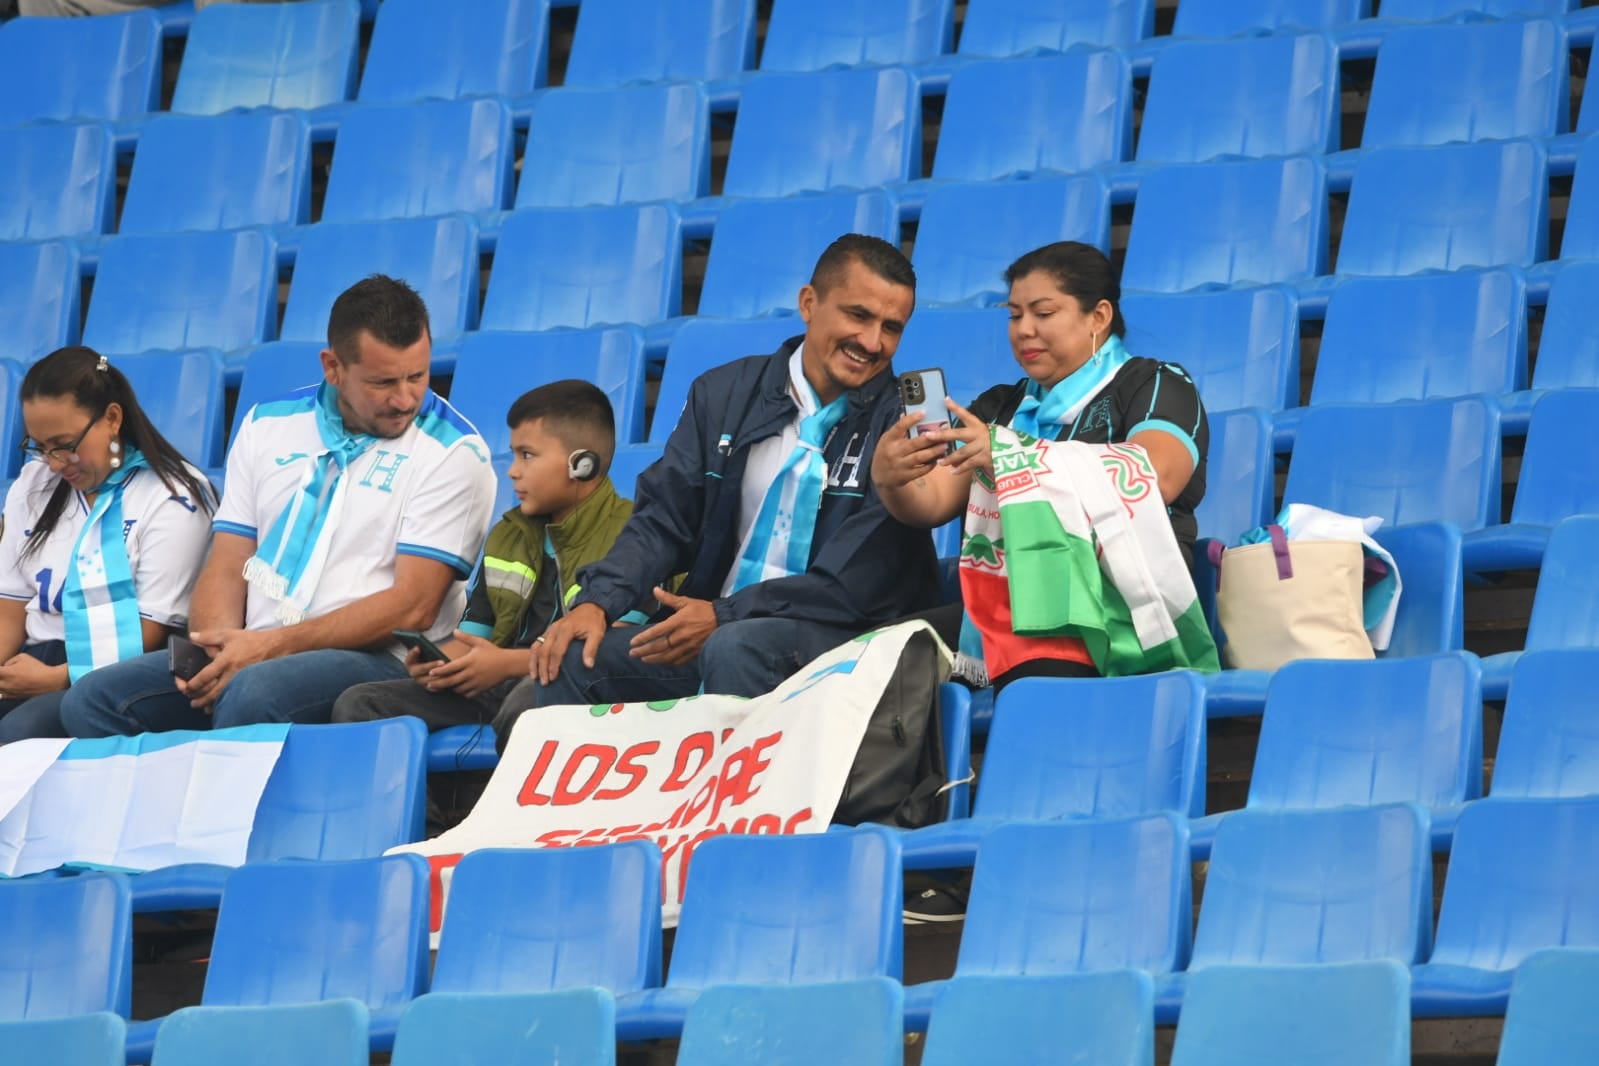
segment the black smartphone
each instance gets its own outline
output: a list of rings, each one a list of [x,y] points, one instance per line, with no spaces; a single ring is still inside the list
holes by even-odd
[[[408,630],[394,630],[391,635],[406,647],[418,651],[423,662],[450,662],[449,657],[422,632]]]
[[[951,416],[946,406],[947,392],[943,374],[938,368],[904,372],[899,378],[899,389],[903,412],[920,411],[923,419],[909,429],[909,434],[912,438],[951,428]]]
[[[186,681],[190,680],[213,661],[211,655],[188,638],[180,635],[173,635],[169,640],[169,666],[172,673],[176,678]]]

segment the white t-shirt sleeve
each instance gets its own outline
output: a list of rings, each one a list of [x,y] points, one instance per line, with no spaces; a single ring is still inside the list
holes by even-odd
[[[134,576],[137,599],[141,616],[164,626],[182,628],[187,624],[190,599],[195,581],[203,563],[211,529],[211,522],[205,510],[192,500],[180,499],[162,485],[147,498],[148,512],[139,516],[134,531],[139,541]]]
[[[492,519],[496,493],[495,476],[480,438],[472,437],[457,440],[428,475],[420,480],[405,505],[396,550],[398,555],[409,555],[432,559],[450,566],[463,581],[470,575]]]
[[[223,490],[223,497],[211,522],[212,528],[218,531],[236,534],[254,540],[259,538],[256,496],[255,459],[253,443],[257,430],[254,418],[247,414],[234,441],[228,450]]]
[[[36,482],[26,467],[22,476],[10,486],[5,499],[3,511],[3,525],[0,529],[0,597],[12,600],[28,601],[37,593],[37,582],[29,575],[24,575],[21,555],[26,539],[26,532],[32,525],[26,498]]]

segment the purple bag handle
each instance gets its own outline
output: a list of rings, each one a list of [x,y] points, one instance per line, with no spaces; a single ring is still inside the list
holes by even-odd
[[[1279,524],[1272,524],[1265,527],[1269,536],[1273,551],[1279,580],[1287,580],[1293,578],[1293,569],[1286,534]],[[1224,550],[1222,541],[1212,539],[1207,543],[1207,553],[1212,567],[1217,570],[1219,588],[1221,563]]]

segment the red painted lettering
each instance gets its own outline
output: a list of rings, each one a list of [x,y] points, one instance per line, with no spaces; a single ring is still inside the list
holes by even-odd
[[[661,787],[662,792],[678,791],[687,786],[690,781],[705,766],[714,750],[715,742],[713,735],[707,731],[691,735],[683,740],[676,754],[673,769],[668,779]],[[698,754],[698,759],[692,770],[687,768],[689,757]]]
[[[647,769],[638,763],[638,759],[656,753],[659,749],[659,741],[649,741],[634,745],[626,750],[616,764],[616,770],[628,776],[630,780],[625,785],[596,792],[594,798],[598,800],[610,800],[622,798],[634,791],[647,777]]]
[[[578,747],[569,759],[558,780],[553,798],[554,805],[572,805],[587,799],[615,763],[617,756],[616,748],[607,745],[585,744]],[[584,763],[591,759],[595,761],[594,769],[583,787],[574,791],[571,787],[572,781]]]
[[[559,745],[557,741],[547,740],[542,747],[533,767],[520,790],[517,801],[520,806],[545,805],[550,802],[549,797],[541,794],[537,791]]]

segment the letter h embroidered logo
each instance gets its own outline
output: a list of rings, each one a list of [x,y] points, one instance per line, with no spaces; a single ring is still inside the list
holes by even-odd
[[[373,461],[360,483],[362,487],[375,487],[386,493],[391,492],[393,483],[402,464],[409,456],[405,453],[392,452],[380,449],[376,453]],[[381,481],[374,486],[374,478],[383,474]],[[392,456],[392,461],[387,460]]]

